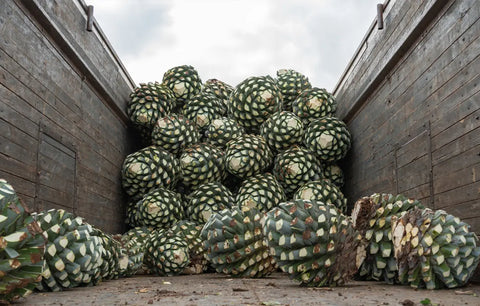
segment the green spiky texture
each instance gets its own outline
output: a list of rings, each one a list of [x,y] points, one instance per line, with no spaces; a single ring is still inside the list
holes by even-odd
[[[304,200],[296,200],[282,203],[267,213],[264,228],[264,232],[270,248],[270,252],[275,258],[283,271],[289,273],[292,278],[307,286],[336,286],[345,284],[355,273],[361,262],[363,250],[360,243],[361,237],[353,227],[350,220],[332,205],[314,201]]]
[[[234,119],[222,117],[224,118],[214,119],[211,123],[206,129],[205,134],[207,141],[220,148],[224,148],[229,141],[234,139],[246,133],[245,132],[244,128],[238,124]]]
[[[262,218],[264,214],[254,208],[245,207],[242,209],[236,207],[231,210],[227,209],[219,212],[211,216],[207,223],[203,227],[201,234],[203,241],[203,245],[207,252],[207,257],[211,264],[218,272],[228,274],[234,277],[264,277],[275,271],[277,267],[275,261],[268,251],[262,231]]]
[[[190,99],[201,91],[202,87],[202,83],[197,71],[196,72],[195,68],[189,65],[184,65],[180,66],[174,67],[165,72],[163,78],[162,83],[172,90],[176,99],[176,108],[180,109],[186,101]]]
[[[285,150],[294,145],[298,145],[302,143],[302,138],[304,134],[304,125],[298,116],[290,112],[282,111],[274,114],[265,121],[260,128],[260,133],[264,138],[272,150],[279,151]]]
[[[94,228],[94,234],[99,237],[103,247],[101,257],[102,255],[102,264],[100,267],[100,276],[102,280],[107,280],[118,279],[121,272],[121,264],[120,260],[123,259],[122,254],[124,251],[122,250],[120,242],[114,239],[112,235],[105,233],[99,229]],[[126,269],[127,265],[125,265],[122,269]],[[128,257],[127,259],[127,264],[128,264]]]
[[[288,196],[292,195],[298,188],[311,181],[319,180],[322,176],[321,164],[314,154],[310,151],[302,147],[294,146],[277,155],[274,162],[273,174],[283,187],[287,195]]]
[[[333,117],[324,117],[313,120],[308,126],[304,135],[304,142],[305,146],[317,155],[322,162],[330,163],[335,162],[345,157],[351,145],[351,137],[349,132],[345,123],[337,118]]]
[[[128,265],[126,269],[121,269],[121,276],[126,277],[134,275],[142,271],[143,261],[145,252],[146,244],[146,240],[148,236],[152,229],[147,227],[136,227],[131,229],[116,240],[119,240],[121,244],[123,249],[125,249],[128,257]]]
[[[480,259],[480,249],[477,236],[469,230],[470,226],[456,217],[441,210],[434,211],[427,208],[423,209],[417,208],[407,212],[400,217],[392,220],[392,239],[394,247],[394,253],[399,269],[399,281],[403,284],[408,284],[412,287],[417,288],[437,289],[444,288],[454,288],[464,286],[474,273]]]
[[[222,184],[217,182],[210,183],[207,183],[200,186],[188,196],[189,200],[186,210],[187,217],[196,223],[203,224],[209,219],[212,214],[227,208],[231,208],[234,204],[234,198],[232,192]]]
[[[139,195],[133,198],[128,199],[128,200],[126,208],[126,214],[125,223],[129,225],[129,226],[133,228],[134,227],[139,226],[139,221],[137,217],[137,203],[144,197]]]
[[[0,303],[8,303],[31,293],[41,278],[43,266],[43,257],[45,246],[45,240],[42,234],[42,230],[34,220],[25,205],[21,202],[13,188],[6,180],[0,178],[0,286]]]
[[[127,156],[122,166],[122,185],[125,191],[129,196],[134,197],[142,196],[152,190],[159,187],[172,188],[179,178],[181,172],[179,162],[173,155],[166,151],[155,146],[149,146]]]
[[[261,124],[270,116],[276,112],[280,111],[282,107],[282,95],[273,78],[269,76],[262,76],[260,77],[249,77],[237,85],[231,96],[228,107],[228,111],[231,117],[237,121],[241,125],[249,132],[257,132]]]
[[[273,154],[262,136],[250,134],[245,134],[227,143],[225,153],[225,160],[226,170],[232,174],[240,178],[245,178],[262,172],[270,166],[273,160]]]
[[[215,79],[209,79],[204,83],[203,92],[207,93],[212,94],[222,101],[223,102],[226,107],[227,105],[230,97],[234,90],[234,87],[222,81]]]
[[[200,185],[210,182],[221,181],[225,176],[225,155],[223,151],[212,145],[207,143],[201,143],[199,144],[195,144],[185,149],[180,158],[180,166],[182,174],[183,182],[186,185],[195,188]]]
[[[152,230],[153,229],[148,227],[142,226],[138,226],[129,230],[124,234],[122,236],[122,240],[127,241],[135,239],[139,241],[139,242],[143,242],[147,239],[149,234]]]
[[[167,228],[169,227],[183,218],[183,206],[181,198],[179,194],[173,191],[160,187],[146,194],[137,204],[137,217],[139,226],[144,226],[158,228]]]
[[[185,147],[187,147],[200,141],[200,134],[195,124],[182,115],[175,114],[161,118],[156,122],[151,135],[153,144],[166,150],[175,155],[179,155]]]
[[[138,85],[130,95],[130,100],[127,106],[127,113],[131,121],[135,125],[146,129],[151,132],[152,129],[157,120],[168,115],[172,109],[175,102],[175,98],[173,93],[169,88],[162,84],[157,82],[153,83],[142,83]]]
[[[186,241],[188,246],[190,262],[188,266],[182,271],[182,274],[200,274],[206,271],[208,267],[208,263],[205,254],[205,250],[203,249],[202,240],[200,236],[200,233],[203,227],[203,224],[201,225],[189,220],[183,220],[174,225],[170,230],[173,234],[182,237],[184,241]]]
[[[97,235],[92,226],[79,217],[62,209],[52,209],[39,213],[32,214],[37,222],[44,232],[44,235],[47,240],[45,255],[44,270],[42,276],[42,280],[37,287],[39,290],[48,291],[60,291],[64,289],[73,287],[95,285],[101,278],[101,267],[103,263],[102,254],[104,252],[101,238]]]
[[[170,276],[177,275],[183,272],[190,262],[188,245],[181,235],[176,235],[162,229],[151,232],[146,242],[146,251],[144,259],[144,262],[150,271],[154,274],[162,276]]]
[[[347,198],[343,194],[339,188],[328,179],[320,179],[320,180],[309,182],[300,187],[295,193],[293,197],[294,200],[298,199],[319,201],[323,203],[331,204],[338,208],[342,213],[346,213],[347,209]]]
[[[210,124],[214,119],[221,118],[226,115],[227,109],[226,105],[220,99],[213,95],[205,92],[201,92],[186,102],[183,108],[183,113],[185,117],[195,124],[200,131],[204,131]]]
[[[307,77],[300,73],[294,70],[290,69],[281,69],[277,71],[277,84],[282,94],[283,100],[283,109],[290,111],[292,110],[292,103],[298,96],[302,92],[311,88],[312,86],[309,81]]]
[[[266,173],[260,174],[248,178],[243,181],[236,196],[235,202],[238,207],[252,207],[262,212],[266,212],[276,206],[281,202],[285,201],[286,197],[283,188],[271,173]]]
[[[306,124],[316,119],[323,117],[334,117],[337,107],[337,103],[334,97],[328,92],[324,89],[314,87],[310,89],[304,91],[293,101],[292,106],[292,111]]]
[[[333,182],[336,186],[340,187],[340,188],[344,186],[345,181],[344,176],[342,169],[338,165],[334,163],[329,163],[331,164],[323,164],[322,166],[323,174],[324,178],[328,179]]]
[[[119,264],[118,277],[129,277],[137,273],[141,268],[143,262],[144,246],[142,250],[139,244],[131,242],[131,241],[124,237],[124,235],[116,234],[111,237],[116,240],[119,245],[119,251],[118,260]]]
[[[377,193],[368,197],[364,197],[358,200],[355,204],[352,213],[352,220],[355,228],[359,230],[366,245],[366,257],[358,272],[358,278],[365,280],[375,280],[384,281],[390,284],[395,284],[398,276],[397,262],[394,257],[392,238],[391,225],[393,216],[398,216],[402,213],[413,209],[417,207],[423,208],[420,202],[416,200],[408,198],[402,195],[382,194]]]

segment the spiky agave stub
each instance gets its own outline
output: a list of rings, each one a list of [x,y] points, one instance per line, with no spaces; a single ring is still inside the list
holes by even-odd
[[[366,258],[358,271],[358,278],[365,280],[371,280],[384,281],[390,284],[398,283],[398,270],[396,260],[394,256],[391,229],[392,218],[415,208],[423,208],[423,206],[418,200],[410,199],[402,195],[383,194],[377,193],[368,197],[364,197],[358,200],[355,204],[352,213],[352,220],[355,228],[362,234],[362,238],[366,245]]]
[[[469,231],[469,225],[458,218],[441,210],[422,209],[416,208],[405,213],[401,216],[392,220],[392,237],[394,248],[394,253],[399,269],[399,279],[401,283],[417,288],[437,289],[442,288],[455,288],[465,285],[474,273],[480,259],[480,248],[478,244],[478,238],[475,233]]]
[[[173,191],[161,187],[148,192],[137,204],[137,219],[140,226],[159,228],[167,228],[183,218],[184,213],[184,209],[180,195]]]
[[[19,298],[30,294],[37,284],[41,279],[43,264],[43,257],[45,246],[45,240],[42,234],[42,230],[34,220],[27,209],[18,197],[12,186],[5,179],[0,179],[0,290],[0,302],[8,303]]]
[[[96,235],[94,228],[79,217],[62,209],[52,209],[33,215],[35,219],[44,232],[44,235],[47,239],[45,254],[44,270],[42,276],[42,280],[37,287],[39,290],[60,291],[67,288],[71,288],[83,285],[83,286],[94,285],[101,280],[101,267],[103,263],[102,255],[104,248],[100,237]]]
[[[283,99],[283,109],[291,111],[292,107],[292,103],[298,96],[302,92],[311,88],[312,87],[307,77],[304,75],[292,69],[281,69],[277,71],[277,78],[276,82],[281,92]]]
[[[203,227],[201,234],[203,241],[203,246],[207,251],[206,255],[211,264],[218,272],[228,274],[234,277],[263,277],[268,275],[275,271],[277,266],[274,259],[269,253],[262,231],[262,218],[265,215],[254,208],[244,207],[242,209],[237,207],[230,209],[226,209],[211,216],[207,223]]]
[[[326,164],[322,164],[322,173],[324,177],[324,178],[328,179],[333,182],[336,186],[340,187],[340,188],[344,186],[345,180],[343,172],[341,168],[341,167],[334,163],[328,163]]]
[[[130,240],[126,235],[117,234],[112,236],[119,244],[120,248],[119,259],[119,264],[118,277],[129,277],[139,272],[143,263],[144,249],[144,244],[136,243],[135,239]]]
[[[214,119],[222,118],[226,114],[227,110],[227,106],[218,98],[216,96],[209,93],[201,92],[187,101],[183,108],[183,113],[189,120],[195,124],[200,131],[204,131],[210,124]]]
[[[292,103],[292,108],[293,112],[307,124],[312,121],[319,118],[324,117],[330,117],[334,116],[337,106],[335,98],[329,93],[324,89],[314,87],[303,91],[297,97]]]
[[[182,220],[174,225],[170,230],[173,234],[182,237],[187,243],[189,254],[190,261],[188,265],[184,269],[181,274],[200,274],[206,271],[208,267],[208,262],[205,256],[206,250],[203,249],[202,240],[200,236],[201,231],[203,227],[203,224],[199,224],[192,221],[186,220]]]
[[[306,286],[334,286],[343,285],[354,275],[364,258],[364,249],[361,243],[361,236],[353,227],[350,220],[339,211],[335,206],[314,201],[304,200],[296,200],[282,203],[268,212],[263,229],[270,248],[270,252],[276,259],[281,269]]]
[[[144,227],[136,227],[131,229],[122,235],[118,238],[122,245],[127,251],[128,259],[128,265],[126,269],[121,271],[121,275],[126,277],[142,272],[144,255],[145,254],[146,244],[145,242],[148,238],[152,228]]]
[[[211,182],[222,181],[226,174],[225,167],[225,156],[224,152],[213,145],[206,143],[202,143],[198,144],[195,144],[186,148],[180,157],[180,166],[182,174],[183,183],[188,186],[195,188],[200,185]]]
[[[158,119],[169,114],[173,107],[175,102],[175,98],[173,92],[166,86],[157,82],[152,82],[148,83],[142,83],[138,85],[130,95],[130,100],[127,107],[127,113],[131,121],[136,125],[151,130]]]
[[[100,278],[103,280],[107,280],[118,279],[122,270],[127,269],[128,263],[128,257],[122,257],[123,251],[120,242],[114,239],[112,235],[105,233],[99,229],[94,228],[94,234],[99,237],[103,247],[101,255],[102,259],[102,264],[100,267]]]
[[[215,95],[218,98],[227,106],[228,102],[229,99],[234,90],[234,87],[224,82],[217,79],[209,79],[204,83],[203,92]]]
[[[241,126],[233,119],[225,117],[221,117],[223,118],[214,119],[211,123],[207,128],[205,132],[205,136],[208,142],[218,147],[223,149],[229,141],[234,139],[244,134],[245,134],[245,129]]]
[[[339,119],[334,117],[321,117],[323,118],[316,119],[311,122],[306,129],[303,141],[305,146],[317,155],[318,158],[323,162],[330,163],[335,162],[343,158],[344,158],[351,146],[351,136],[345,123]]]
[[[176,108],[181,108],[185,102],[190,99],[201,91],[202,87],[202,83],[198,73],[194,67],[189,65],[183,65],[181,66],[177,66],[170,69],[165,72],[162,81],[162,83],[172,90],[175,96],[176,100]]]
[[[342,213],[346,213],[347,209],[347,198],[343,194],[339,188],[328,179],[319,179],[321,180],[312,181],[305,184],[298,189],[294,194],[293,199],[297,199],[312,200],[319,201],[325,203],[332,204],[339,209]]]
[[[132,197],[141,196],[156,188],[161,187],[172,188],[180,177],[180,168],[179,161],[172,155],[168,152],[155,146],[149,146],[126,156],[122,166],[122,185],[126,193]]]
[[[180,274],[188,265],[190,262],[188,245],[181,235],[175,234],[164,229],[156,230],[151,232],[146,242],[146,251],[144,261],[150,271],[161,276],[171,276]]]
[[[273,160],[273,154],[262,136],[251,134],[245,134],[227,143],[225,153],[225,162],[226,170],[232,174],[242,179],[262,172],[270,166]]]
[[[273,170],[275,177],[283,187],[288,196],[292,195],[296,190],[308,182],[318,180],[322,177],[322,170],[320,162],[314,154],[306,148],[297,146],[294,146],[278,154],[275,158]]]
[[[274,79],[269,76],[261,76],[259,77],[250,77],[238,84],[231,96],[228,107],[229,115],[233,118],[249,132],[257,132],[261,124],[270,116],[276,112],[281,110],[282,106],[282,95]]]
[[[282,111],[274,114],[263,123],[260,129],[260,133],[264,138],[272,150],[279,151],[287,149],[294,145],[299,145],[302,143],[302,139],[304,132],[304,126],[300,118],[293,113],[285,111]]]
[[[160,118],[155,124],[151,133],[152,143],[153,144],[171,153],[176,156],[180,154],[184,148],[196,143],[200,141],[200,134],[195,124],[182,115],[178,114],[174,114]]]
[[[222,210],[231,208],[234,204],[234,197],[231,191],[226,187],[220,183],[216,182],[212,182],[201,185],[188,196],[188,204],[186,208],[186,214],[189,219],[197,223],[203,224],[208,221],[211,215]]]
[[[250,207],[258,209],[260,211],[266,212],[287,199],[283,188],[271,173],[263,173],[248,178],[243,181],[237,193],[235,200],[236,205],[240,207]]]

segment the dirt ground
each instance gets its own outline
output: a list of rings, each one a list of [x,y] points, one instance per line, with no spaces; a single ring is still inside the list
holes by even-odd
[[[377,282],[351,282],[346,287],[328,288],[311,288],[301,287],[297,282],[290,280],[286,274],[276,273],[265,279],[233,279],[226,275],[212,273],[199,275],[168,277],[138,276],[116,280],[106,281],[95,287],[77,288],[62,292],[40,293],[34,293],[14,303],[20,305],[176,305],[331,305],[480,305],[480,283],[470,284],[460,289],[444,290],[417,290],[404,286],[392,286]]]

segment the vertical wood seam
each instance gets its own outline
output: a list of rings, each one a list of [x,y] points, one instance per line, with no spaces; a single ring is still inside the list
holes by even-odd
[[[431,124],[429,119],[426,123],[427,132],[428,140],[427,146],[429,162],[429,179],[430,203],[429,203],[432,209],[435,209],[434,195],[433,174],[433,164],[432,160],[433,160],[432,154],[431,133]]]

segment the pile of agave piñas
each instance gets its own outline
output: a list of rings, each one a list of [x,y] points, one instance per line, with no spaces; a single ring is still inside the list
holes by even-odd
[[[287,69],[277,71],[276,78],[268,76],[249,77],[234,87],[213,78],[202,83],[197,71],[191,66],[173,67],[165,73],[161,83],[140,84],[131,95],[128,111],[132,124],[139,132],[143,148],[127,156],[122,169],[123,186],[130,198],[126,220],[132,228],[151,227],[146,243],[144,269],[164,276],[182,273],[200,273],[211,267],[217,271],[239,277],[264,277],[279,267],[306,286],[333,286],[345,284],[350,278],[383,280],[389,283],[409,284],[416,287],[436,288],[461,286],[467,282],[478,263],[477,238],[463,222],[441,211],[431,212],[418,202],[399,195],[377,194],[360,199],[355,205],[352,216],[346,216],[347,202],[341,190],[344,183],[342,170],[336,163],[345,157],[351,145],[350,134],[344,122],[335,117],[336,101],[326,90],[314,87],[302,73]]]
[[[312,87],[307,77],[293,70],[278,70],[276,78],[268,76],[249,77],[234,87],[213,78],[202,83],[197,71],[191,66],[173,67],[165,73],[161,83],[140,84],[132,93],[127,112],[140,137],[143,148],[127,156],[122,169],[123,188],[130,197],[126,222],[133,228],[144,227],[152,229],[146,239],[144,269],[162,276],[205,271],[208,267],[235,276],[262,277],[276,270],[279,266],[263,230],[266,214],[281,203],[293,199],[318,201],[336,207],[339,213],[345,213],[347,201],[340,190],[343,183],[343,173],[335,163],[345,156],[350,147],[350,135],[344,123],[335,117],[336,101],[326,90]]]
[[[34,289],[56,291],[74,287],[95,285],[102,281],[144,273],[161,275],[196,274],[212,269],[236,277],[264,277],[279,268],[306,286],[340,286],[352,278],[383,281],[430,289],[459,287],[467,283],[478,264],[480,252],[477,237],[465,223],[441,210],[433,211],[402,195],[376,194],[359,199],[354,206],[351,216],[347,216],[347,201],[341,190],[344,183],[342,170],[336,163],[345,157],[351,145],[350,134],[345,124],[335,116],[336,100],[326,90],[313,87],[305,76],[293,70],[279,70],[275,79],[269,76],[249,77],[234,87],[213,78],[203,83],[194,67],[185,65],[167,70],[161,83],[140,84],[131,94],[127,112],[143,146],[125,158],[121,171],[123,189],[129,197],[126,220],[130,230],[122,235],[108,235],[72,213],[57,209],[29,214],[9,184],[0,179],[0,301],[10,301],[27,294]]]

